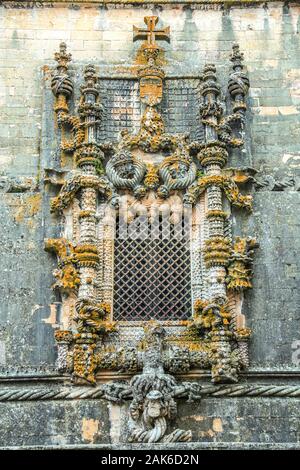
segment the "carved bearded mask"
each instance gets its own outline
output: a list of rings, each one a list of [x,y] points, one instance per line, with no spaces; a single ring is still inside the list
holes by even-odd
[[[156,390],[148,393],[146,397],[147,403],[147,413],[149,417],[154,419],[160,417],[162,413],[162,393]]]

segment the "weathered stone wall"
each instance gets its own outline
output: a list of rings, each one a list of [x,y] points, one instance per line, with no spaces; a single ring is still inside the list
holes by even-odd
[[[229,448],[233,446],[240,448],[244,444],[255,447],[280,443],[282,448],[287,447],[296,447],[299,442],[299,398],[290,401],[276,398],[271,399],[261,398],[229,398],[221,399],[206,399],[196,404],[180,404],[176,427],[192,429],[194,442],[189,444],[175,444],[187,448],[204,448],[210,444],[219,447],[222,443]],[[127,425],[128,411],[124,405],[120,407],[103,401],[87,400],[68,402],[56,402],[50,401],[42,402],[1,404],[0,408],[3,422],[6,429],[5,445],[10,447],[19,446],[42,446],[46,444],[50,446],[74,446],[78,445],[103,446],[107,448],[115,445],[118,449],[126,447],[126,443],[122,442]],[[19,424],[16,428],[16,418]],[[139,449],[142,444],[136,445]]]
[[[270,2],[234,5],[214,3],[136,5],[103,5],[99,2],[62,2],[0,2],[0,113],[1,269],[0,348],[1,380],[5,387],[33,387],[33,378],[46,374],[49,388],[53,386],[56,375],[54,364],[56,353],[52,329],[56,322],[55,297],[51,289],[54,259],[43,250],[43,239],[58,233],[57,220],[49,216],[49,194],[44,190],[43,170],[55,155],[56,143],[52,112],[53,99],[49,91],[50,68],[54,66],[53,55],[61,41],[65,41],[73,57],[72,73],[75,79],[80,81],[83,65],[92,62],[98,67],[100,75],[107,78],[117,75],[131,76],[134,71],[133,62],[138,46],[132,42],[132,25],[142,25],[144,16],[158,14],[162,24],[171,26],[171,43],[164,45],[167,76],[194,77],[200,74],[205,63],[216,63],[219,81],[224,85],[228,77],[231,43],[237,40],[243,52],[251,84],[247,120],[247,151],[234,151],[229,166],[251,166],[257,170],[254,198],[254,212],[250,220],[236,211],[234,228],[245,235],[254,234],[261,244],[255,256],[253,291],[247,293],[244,312],[253,331],[250,350],[251,366],[247,379],[249,383],[296,384],[300,376],[300,355],[293,354],[296,341],[300,341],[299,286],[300,122],[300,8],[298,2]],[[89,400],[85,402],[24,402],[3,405],[0,446],[75,444],[93,442],[96,428],[102,427],[98,443],[115,442],[109,435],[110,422],[113,430],[119,425],[117,412],[109,414],[107,404]],[[299,442],[299,407],[295,398],[244,398],[207,398],[199,407],[196,417],[190,419],[188,406],[182,418],[194,423],[194,440],[228,442]],[[49,416],[48,426],[42,426],[38,416]],[[4,430],[14,429],[16,421],[20,423],[18,432]],[[19,381],[26,376],[26,385]]]

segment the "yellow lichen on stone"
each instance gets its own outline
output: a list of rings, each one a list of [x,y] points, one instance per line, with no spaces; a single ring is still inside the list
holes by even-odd
[[[41,203],[42,197],[40,193],[30,195],[22,195],[18,200],[18,205],[14,206],[13,215],[14,221],[19,224],[23,223],[25,222],[31,229],[34,225],[32,219],[34,217],[37,215],[41,207]]]
[[[218,433],[223,432],[223,426],[221,418],[215,418],[213,419],[213,423],[212,427],[213,431]]]
[[[81,427],[82,433],[82,438],[87,441],[90,442],[94,442],[95,436],[97,435],[99,427],[99,420],[91,419],[87,418],[83,418],[82,423],[82,429]]]

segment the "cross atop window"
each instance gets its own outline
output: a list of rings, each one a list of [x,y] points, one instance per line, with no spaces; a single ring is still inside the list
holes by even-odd
[[[155,30],[155,27],[158,22],[158,16],[146,16],[144,19],[145,24],[147,25],[147,29],[141,29],[133,25],[133,34],[134,32],[133,41],[140,39],[145,39],[149,47],[150,46],[157,46],[156,40],[163,40],[170,41],[170,28],[169,26],[165,28],[161,29]]]

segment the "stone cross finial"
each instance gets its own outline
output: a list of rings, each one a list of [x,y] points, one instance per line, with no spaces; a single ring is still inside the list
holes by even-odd
[[[133,34],[134,32],[133,40],[144,39],[146,40],[148,46],[152,47],[157,45],[155,40],[163,40],[170,41],[170,26],[159,30],[155,30],[155,27],[158,22],[158,16],[144,16],[144,21],[147,26],[147,29],[141,29],[133,25]]]
[[[59,67],[64,70],[67,70],[68,66],[68,64],[71,60],[72,57],[70,53],[67,53],[67,47],[65,43],[63,42],[61,42],[59,46],[59,52],[56,52],[54,55],[55,60],[58,62],[58,67]]]
[[[232,53],[230,57],[231,62],[233,62],[233,68],[240,67],[242,67],[242,62],[244,58],[244,54],[240,51],[239,45],[237,43],[233,43],[232,48]]]

